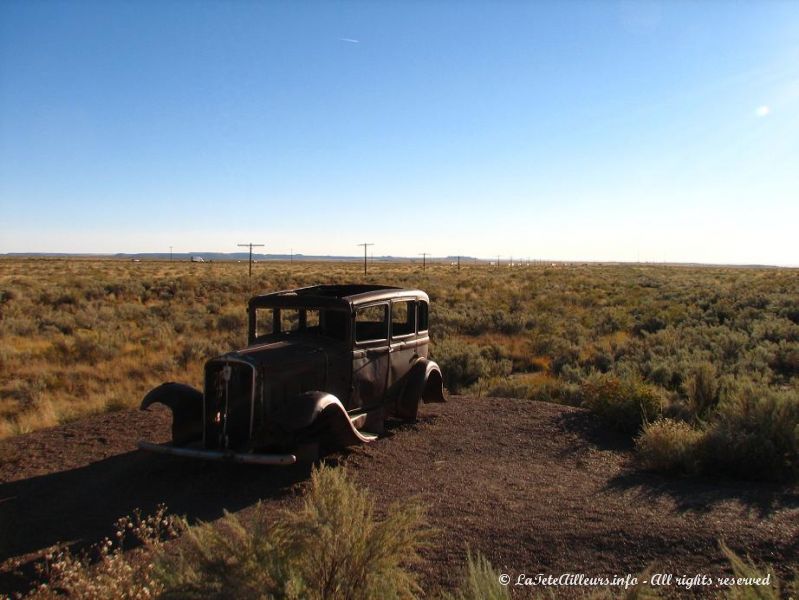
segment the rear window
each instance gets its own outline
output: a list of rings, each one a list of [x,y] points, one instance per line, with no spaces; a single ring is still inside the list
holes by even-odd
[[[409,300],[407,301],[393,301],[391,307],[391,317],[392,337],[395,337],[413,334],[415,330],[416,302]]]
[[[418,311],[418,331],[423,332],[428,330],[428,304],[423,301],[419,301],[417,309]]]

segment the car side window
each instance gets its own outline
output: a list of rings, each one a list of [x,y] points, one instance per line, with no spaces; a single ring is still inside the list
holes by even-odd
[[[300,327],[300,310],[292,308],[280,308],[280,331],[283,333],[298,331]]]
[[[355,342],[361,342],[370,341],[387,340],[388,336],[388,306],[385,304],[356,308],[355,329]]]
[[[392,301],[391,308],[391,336],[395,337],[413,334],[415,332],[416,302],[409,300]]]
[[[255,317],[255,334],[256,338],[264,337],[264,336],[272,334],[274,331],[274,311],[270,308],[260,308],[256,310]]]
[[[418,332],[426,332],[428,329],[428,303],[424,301],[419,301],[417,305],[418,319]]]

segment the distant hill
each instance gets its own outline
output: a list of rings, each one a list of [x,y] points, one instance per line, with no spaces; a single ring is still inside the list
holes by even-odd
[[[91,253],[58,253],[36,252],[25,252],[21,253],[7,253],[0,256],[12,257],[47,258],[108,258],[126,260],[171,260],[169,253],[117,253],[113,254]],[[253,260],[258,261],[362,261],[364,256],[284,254],[259,254],[253,253]],[[171,257],[172,261],[189,261],[193,257],[201,257],[205,262],[214,261],[218,262],[227,261],[245,261],[249,259],[249,252],[237,252],[229,253],[199,251],[184,253],[173,253]],[[417,257],[398,257],[387,255],[370,257],[369,261],[390,262],[422,261]],[[458,257],[428,257],[428,260],[438,260],[455,261]],[[462,262],[476,260],[471,257],[461,257]]]

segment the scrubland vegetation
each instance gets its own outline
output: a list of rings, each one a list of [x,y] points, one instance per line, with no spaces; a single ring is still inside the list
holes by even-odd
[[[511,597],[510,588],[499,583],[499,574],[485,557],[469,555],[463,573],[453,581],[453,590],[425,595],[410,567],[420,560],[419,552],[436,534],[426,526],[423,510],[415,503],[389,506],[384,517],[378,519],[372,498],[352,482],[345,470],[322,467],[313,473],[300,511],[284,511],[274,516],[257,504],[250,523],[229,512],[216,523],[189,524],[186,520],[168,515],[163,507],[151,516],[136,515],[118,521],[116,538],[104,540],[90,552],[77,556],[64,547],[51,552],[39,568],[41,582],[24,597],[30,600],[46,600],[65,597],[95,600],[110,598],[143,599],[197,599],[236,598],[242,600],[290,599],[331,600],[438,598],[445,600],[505,600]],[[721,543],[735,578],[768,579],[768,585],[738,585],[719,592],[730,598],[780,599],[780,586],[773,573],[739,557]],[[584,589],[584,598],[659,598],[656,588],[640,583],[632,588]],[[129,537],[140,543],[136,549],[124,551]],[[554,598],[550,589],[529,597]]]
[[[634,436],[643,467],[685,473],[710,473],[757,479],[796,479],[799,466],[799,271],[787,269],[664,266],[656,265],[466,266],[459,272],[450,264],[420,265],[374,263],[366,281],[422,288],[430,294],[433,350],[451,393],[520,397],[589,407],[613,426]],[[0,260],[0,436],[7,437],[95,412],[135,406],[148,389],[168,379],[200,386],[203,361],[212,355],[243,345],[246,340],[245,302],[251,294],[319,283],[364,281],[357,263],[258,263],[248,279],[246,264],[222,263],[205,264],[103,260],[9,260]]]

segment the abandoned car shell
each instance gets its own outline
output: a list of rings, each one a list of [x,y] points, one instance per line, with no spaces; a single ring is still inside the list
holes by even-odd
[[[428,326],[429,298],[423,291],[373,285],[321,285],[255,296],[248,303],[248,346],[212,359],[205,364],[203,392],[180,383],[165,383],[149,392],[140,404],[143,410],[158,402],[172,409],[172,443],[166,444],[139,441],[140,449],[187,457],[230,460],[236,462],[285,465],[295,463],[297,448],[343,446],[371,442],[382,432],[385,416],[415,420],[420,402],[444,402],[443,381],[438,364],[428,359],[429,339]]]

